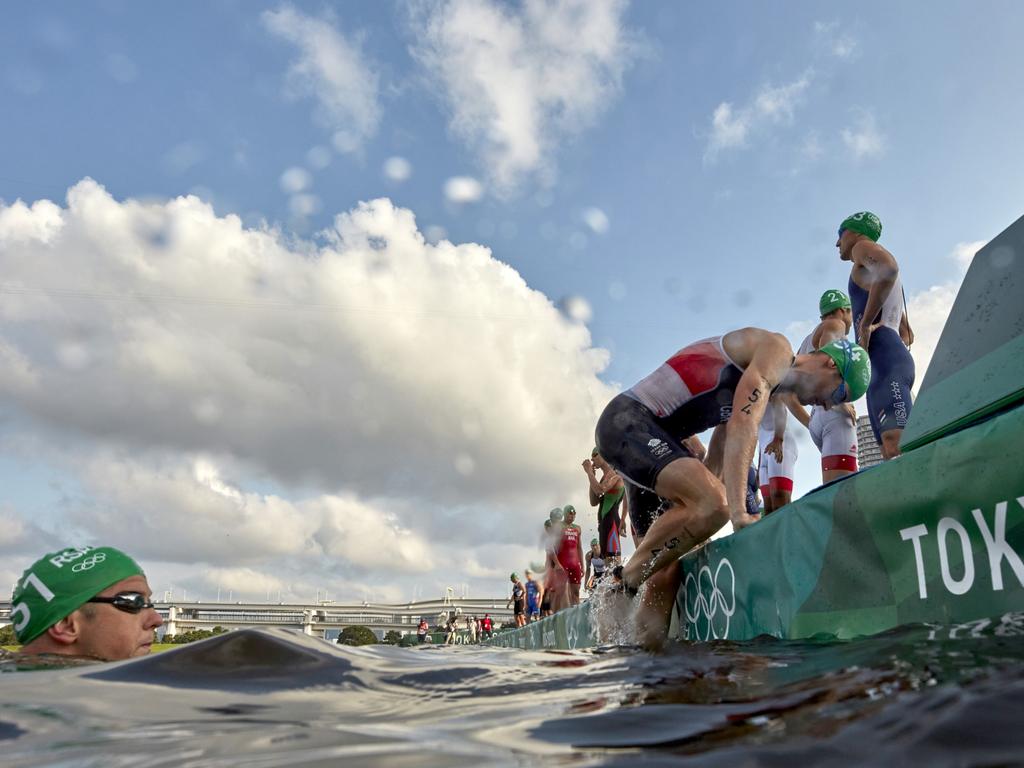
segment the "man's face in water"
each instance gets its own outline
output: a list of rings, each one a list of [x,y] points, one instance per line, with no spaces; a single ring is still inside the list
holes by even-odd
[[[163,624],[162,618],[154,608],[144,608],[138,613],[127,612],[105,603],[89,603],[77,610],[82,613],[82,632],[74,652],[78,654],[111,661],[146,655],[150,652],[154,630]],[[151,591],[145,576],[137,575],[120,581],[99,593],[96,597],[111,597],[125,593],[139,593],[150,599]]]

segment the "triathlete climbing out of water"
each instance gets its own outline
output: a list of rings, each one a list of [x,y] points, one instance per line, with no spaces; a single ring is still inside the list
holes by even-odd
[[[822,482],[827,483],[857,471],[857,451],[856,412],[851,402],[828,410],[817,406],[812,407],[809,423],[804,422],[821,454]],[[819,302],[820,324],[805,338],[798,351],[799,355],[808,353],[834,340],[846,338],[852,325],[852,312],[850,300],[841,290],[831,289],[824,292]]]
[[[841,260],[853,262],[848,288],[853,309],[853,321],[857,342],[868,351],[872,365],[872,380],[867,393],[867,405],[873,431],[881,447],[883,458],[892,459],[900,454],[899,442],[911,411],[912,401],[911,389],[915,379],[915,366],[909,350],[914,338],[905,310],[905,304],[898,264],[890,252],[877,243],[882,231],[881,222],[875,214],[865,211],[850,215],[840,224],[837,243]]]
[[[564,524],[557,552],[557,560],[564,569],[567,579],[567,602],[563,605],[577,605],[580,601],[580,589],[583,578],[583,565],[582,532],[580,527],[575,524],[576,511],[572,505],[567,505],[563,508]]]
[[[588,590],[593,590],[596,584],[604,575],[606,570],[607,562],[602,556],[599,539],[592,539],[590,549],[586,555],[586,569],[584,581],[585,585]]]
[[[598,507],[598,536],[601,558],[605,560],[621,558],[621,539],[623,528],[619,507],[625,493],[624,483],[595,448],[592,452],[591,458],[583,461],[582,466],[588,478],[590,504]],[[599,480],[595,470],[602,472]]]
[[[747,477],[756,444],[757,428],[770,395],[792,391],[801,404],[835,405],[861,396],[870,382],[870,363],[863,349],[846,341],[836,341],[815,353],[795,356],[785,337],[759,328],[745,328],[693,343],[675,354],[658,369],[610,402],[596,424],[596,442],[601,454],[627,482],[627,493],[634,487],[644,490],[662,512],[641,509],[630,499],[632,523],[644,535],[635,554],[616,574],[628,593],[650,578],[648,590],[637,612],[637,638],[642,643],[655,646],[663,640],[678,582],[678,558],[692,547],[705,540],[731,519],[737,531],[755,519],[747,513]],[[727,423],[722,463],[724,484],[681,444],[684,439],[722,423]]]

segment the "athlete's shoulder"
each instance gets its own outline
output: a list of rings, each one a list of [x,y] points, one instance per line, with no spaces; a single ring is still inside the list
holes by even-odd
[[[852,260],[856,266],[869,267],[880,262],[889,262],[896,263],[894,256],[882,245],[866,238],[862,238],[856,242],[851,250],[851,254]]]
[[[828,317],[821,320],[813,335],[815,349],[819,349],[830,341],[840,338],[843,338],[847,336],[846,326],[843,320],[837,317]]]
[[[755,327],[746,327],[728,333],[723,336],[723,346],[732,359],[745,368],[752,364],[757,359],[762,360],[774,358],[788,362],[793,353],[792,348],[788,340],[784,335],[764,329]]]

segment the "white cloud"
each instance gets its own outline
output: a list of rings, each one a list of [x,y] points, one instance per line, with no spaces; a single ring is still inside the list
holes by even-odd
[[[974,241],[957,244],[954,248],[951,257],[961,271],[965,273],[970,266],[976,253],[986,245],[988,241]]]
[[[844,144],[857,160],[878,156],[885,150],[885,140],[877,126],[876,119],[871,113],[863,112],[858,116],[855,127],[841,130],[841,137]]]
[[[813,71],[808,71],[795,81],[781,86],[764,85],[747,104],[738,108],[727,102],[720,103],[713,112],[711,120],[711,129],[704,159],[714,160],[720,152],[730,149],[745,147],[752,135],[765,132],[772,125],[789,124],[793,122],[796,108],[801,104],[813,78]]]
[[[859,52],[859,43],[853,35],[840,29],[839,22],[814,22],[814,33],[817,44],[825,49],[834,57],[842,59],[851,59],[856,57]]]
[[[961,271],[954,279],[911,295],[907,300],[907,313],[916,338],[910,352],[915,362],[916,371],[915,394],[919,389],[944,327],[967,269],[976,252],[986,245],[987,241],[958,243],[948,257],[958,265]]]
[[[266,11],[261,16],[264,27],[273,34],[293,44],[298,50],[298,57],[289,67],[288,80],[292,96],[312,96],[317,102],[316,119],[334,133],[332,139],[336,149],[342,153],[356,151],[367,138],[374,134],[379,124],[381,111],[378,101],[379,76],[364,58],[358,42],[347,38],[327,20],[308,17],[287,4],[274,11]]]
[[[409,161],[403,157],[395,156],[387,159],[384,164],[383,169],[384,175],[389,179],[396,182],[402,182],[408,179],[411,175],[412,171],[412,167]]]
[[[365,569],[373,559],[369,545],[387,534],[397,568],[411,571],[440,557],[421,541],[442,531],[453,548],[486,538],[524,543],[520,513],[559,497],[585,507],[584,488],[572,470],[592,444],[594,420],[614,392],[597,377],[608,362],[608,352],[593,347],[586,325],[566,319],[551,301],[480,244],[426,243],[411,212],[377,199],[340,215],[318,241],[303,241],[268,228],[246,228],[237,216],[220,216],[195,197],[146,202],[114,200],[99,184],[87,179],[69,189],[66,208],[44,203],[0,205],[0,265],[7,284],[22,287],[0,302],[0,391],[8,423],[74,452],[68,471],[88,490],[73,519],[93,536],[115,531],[129,549],[159,558],[246,567],[312,553]],[[278,491],[248,490],[235,476],[267,478]],[[220,473],[194,458],[212,456]]]
[[[445,183],[444,188],[445,197],[451,202],[458,203],[465,203],[476,202],[480,200],[483,194],[483,187],[479,181],[474,178],[466,176],[450,177]]]
[[[9,206],[0,205],[0,245],[9,246],[20,242],[37,241],[45,244],[58,234],[63,224],[61,209],[53,203],[47,200],[36,201],[29,207],[19,199]]]
[[[606,234],[611,226],[608,217],[601,209],[595,208],[589,208],[583,211],[582,217],[584,221],[592,231],[598,234]]]
[[[627,3],[623,0],[525,0],[518,9],[490,0],[448,0],[432,5],[414,20],[418,39],[413,53],[434,78],[451,111],[450,130],[474,149],[498,194],[510,193],[528,177],[550,178],[557,141],[588,127],[616,96],[623,75],[635,53],[622,19]]]
[[[312,176],[306,169],[299,167],[290,167],[283,172],[279,181],[282,190],[288,193],[296,193],[301,192],[309,187],[312,183]]]
[[[584,297],[578,296],[568,296],[563,299],[561,303],[562,309],[568,317],[577,322],[586,323],[592,319],[593,313],[591,305]]]

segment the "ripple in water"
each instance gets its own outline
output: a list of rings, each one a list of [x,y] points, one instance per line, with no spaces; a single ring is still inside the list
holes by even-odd
[[[343,648],[282,630],[243,630],[142,659],[118,663],[17,671],[23,661],[0,661],[0,750],[3,766],[165,766],[207,768],[230,766],[518,766],[526,764],[589,765],[859,765],[864,764],[983,765],[1020,764],[1024,737],[1018,723],[1024,710],[1024,614],[958,627],[908,626],[858,641],[759,639],[743,643],[673,644],[661,654],[649,654],[632,647],[607,645],[590,651],[542,652],[459,646],[404,649],[387,646]]]

